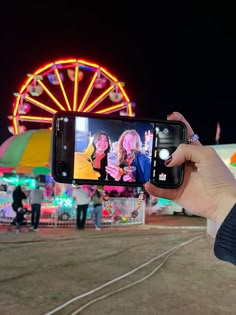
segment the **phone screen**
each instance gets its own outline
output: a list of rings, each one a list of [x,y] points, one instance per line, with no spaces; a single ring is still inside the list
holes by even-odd
[[[126,117],[112,118],[100,115],[68,112],[59,112],[54,115],[53,126],[52,175],[57,182],[71,182],[75,180],[79,183],[83,183],[105,185],[118,185],[140,186],[149,181],[160,187],[176,187],[182,182],[183,176],[183,166],[175,168],[167,168],[164,164],[165,160],[172,154],[179,144],[186,141],[186,132],[185,125],[179,122],[159,121]]]

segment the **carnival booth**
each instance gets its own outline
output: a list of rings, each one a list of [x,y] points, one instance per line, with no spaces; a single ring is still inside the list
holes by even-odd
[[[5,173],[0,179],[0,224],[9,224],[15,216],[15,213],[12,208],[12,193],[17,185],[21,185],[26,194],[29,194],[30,190],[36,187],[39,182],[40,186],[44,193],[44,200],[42,204],[40,224],[48,227],[67,226],[75,226],[76,216],[76,209],[71,194],[73,189],[72,185],[55,183],[46,175],[42,181],[42,176],[38,177],[29,177],[25,175],[14,175]],[[145,201],[142,190],[134,195],[126,189],[122,190],[122,192],[118,189],[116,192],[116,187],[111,188],[108,186],[103,188],[105,192],[104,205],[102,216],[102,225],[106,226],[119,225],[144,224],[145,220]],[[93,224],[93,203],[91,202],[88,207],[86,224],[89,226]],[[30,211],[30,206],[27,199],[23,205]],[[83,185],[83,189],[91,191],[92,186]],[[30,213],[29,213],[27,217],[28,222],[30,223]]]

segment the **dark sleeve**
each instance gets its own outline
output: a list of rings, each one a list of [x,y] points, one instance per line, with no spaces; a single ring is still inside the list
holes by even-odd
[[[23,191],[22,193],[22,199],[27,199],[27,197],[25,193]]]
[[[142,182],[144,183],[150,180],[151,162],[149,157],[148,157],[144,154],[140,152],[139,152],[137,157],[138,157],[137,161],[140,167],[141,167],[142,177]]]
[[[214,247],[214,251],[215,255],[218,259],[232,263],[232,264],[236,265],[236,203],[227,216],[218,230],[216,235]]]

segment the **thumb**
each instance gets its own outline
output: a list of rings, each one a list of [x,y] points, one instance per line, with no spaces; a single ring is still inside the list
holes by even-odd
[[[165,164],[167,167],[171,167],[178,166],[182,164],[187,161],[190,161],[194,163],[199,163],[203,158],[207,151],[205,147],[200,145],[180,144],[170,157],[166,160]]]
[[[160,188],[149,182],[145,183],[144,186],[145,189],[150,195],[175,201],[177,196],[176,194],[176,190],[174,189],[172,189]]]
[[[176,150],[173,153],[166,161],[165,163],[167,167],[171,167],[178,166],[186,162],[186,161],[190,161],[194,163],[198,163],[202,159],[204,147],[200,145],[180,144]],[[149,194],[163,198],[169,199],[175,201],[179,198],[180,190],[178,189],[172,189],[160,188],[149,182],[148,182],[144,184],[145,191],[146,190]]]

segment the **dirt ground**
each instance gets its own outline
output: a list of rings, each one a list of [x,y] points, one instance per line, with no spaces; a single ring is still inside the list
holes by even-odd
[[[206,220],[196,217],[186,218],[185,216],[169,217],[159,217],[147,219],[145,225],[122,227],[104,227],[101,232],[88,227],[85,231],[78,231],[73,228],[41,228],[39,232],[23,232],[18,234],[7,231],[6,227],[0,227],[0,249],[1,253],[0,266],[0,315],[49,315],[53,314],[62,315],[74,315],[79,314],[92,315],[128,315],[137,314],[192,315],[199,314],[210,315],[235,314],[236,304],[235,296],[236,288],[236,267],[230,264],[219,261],[213,255],[213,240],[206,232]]]

